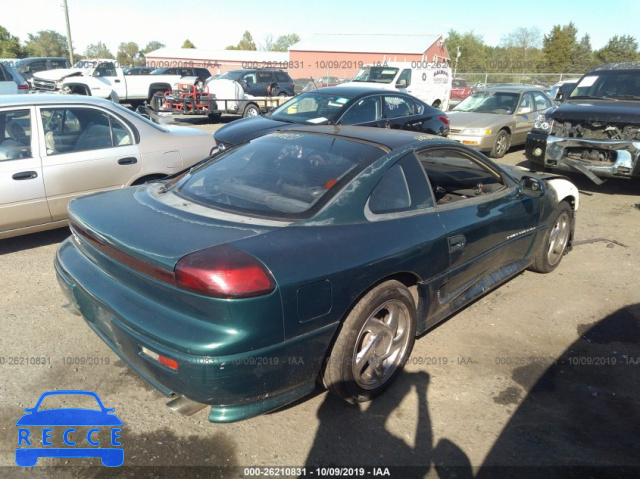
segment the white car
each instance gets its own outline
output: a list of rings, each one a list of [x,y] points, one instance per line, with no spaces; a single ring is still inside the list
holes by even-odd
[[[87,193],[145,183],[179,171],[196,163],[209,155],[215,144],[210,133],[192,128],[173,126],[160,126],[113,102],[86,96],[44,94],[40,95],[0,95],[0,239],[67,225],[67,205],[73,198]],[[105,202],[105,208],[117,207]]]
[[[14,69],[8,61],[0,62],[0,95],[21,93],[25,94],[29,92],[29,86],[24,77]]]

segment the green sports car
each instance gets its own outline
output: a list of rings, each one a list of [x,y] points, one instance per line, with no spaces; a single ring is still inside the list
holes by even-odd
[[[166,395],[178,396],[169,403],[176,410],[189,413],[210,405],[210,422],[236,421],[273,410],[306,395],[322,384],[349,402],[366,401],[381,393],[401,370],[409,356],[416,336],[526,268],[546,273],[556,268],[571,245],[579,198],[577,188],[565,178],[498,166],[476,151],[444,138],[411,132],[356,127],[318,126],[275,132],[227,150],[165,180],[156,183],[90,195],[73,201],[68,208],[72,236],[59,246],[55,263],[58,279],[69,301],[68,309],[83,316],[88,324],[130,367]]]

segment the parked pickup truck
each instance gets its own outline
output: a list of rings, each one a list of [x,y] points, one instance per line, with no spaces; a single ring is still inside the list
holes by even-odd
[[[43,92],[56,92],[87,95],[113,100],[117,102],[138,103],[151,100],[155,93],[170,91],[182,76],[178,75],[151,75],[125,76],[122,70],[114,60],[104,59],[96,59],[94,60],[80,60],[72,69],[61,69],[39,72],[34,75],[32,82],[35,90]]]

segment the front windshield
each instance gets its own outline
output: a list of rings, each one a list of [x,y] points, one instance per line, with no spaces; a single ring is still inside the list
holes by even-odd
[[[355,82],[371,82],[387,84],[392,83],[398,71],[398,68],[388,67],[367,66],[359,69],[352,81]]]
[[[568,98],[578,98],[582,97],[595,98],[603,98],[640,99],[640,72],[637,70],[605,70],[601,71],[596,71],[582,78]]]
[[[274,110],[270,115],[270,119],[292,123],[321,125],[319,124],[332,124],[336,122],[351,99],[335,94],[325,94],[317,90],[313,90],[294,97],[293,99]]]
[[[223,79],[236,81],[241,77],[242,73],[243,72],[235,72],[231,71],[223,74],[217,77],[217,79]]]
[[[280,219],[298,219],[310,217],[360,171],[385,153],[382,149],[355,141],[318,134],[291,132],[266,135],[216,157],[175,184],[174,191],[180,196],[203,205],[239,214]]]
[[[516,109],[519,95],[517,93],[501,92],[490,92],[485,91],[474,93],[456,106],[452,111],[489,113],[494,114],[512,114]]]

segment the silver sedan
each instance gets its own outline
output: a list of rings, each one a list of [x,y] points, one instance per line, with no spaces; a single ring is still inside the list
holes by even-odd
[[[194,164],[209,155],[214,143],[212,136],[204,131],[179,126],[160,126],[117,104],[93,97],[69,95],[0,95],[0,239],[67,225],[67,203],[75,197],[89,193],[143,183],[174,173]],[[105,208],[114,207],[105,203]]]
[[[479,150],[489,152],[489,156],[496,158],[502,158],[510,147],[525,143],[527,134],[531,129],[536,117],[552,106],[552,102],[542,88],[530,87],[513,87],[491,88],[476,92],[464,100],[448,113],[450,121],[450,131],[449,138]]]

